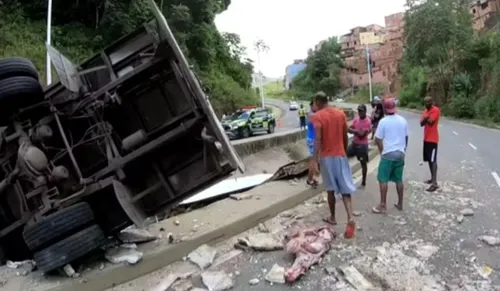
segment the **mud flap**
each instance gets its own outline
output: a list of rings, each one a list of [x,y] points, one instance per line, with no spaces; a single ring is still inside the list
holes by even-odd
[[[132,222],[138,227],[142,226],[148,216],[138,207],[132,202],[132,191],[126,186],[121,182],[117,180],[113,180],[113,188],[117,199],[122,208]]]

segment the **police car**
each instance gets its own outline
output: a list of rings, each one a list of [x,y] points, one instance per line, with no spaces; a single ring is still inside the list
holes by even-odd
[[[247,138],[257,133],[274,133],[276,126],[276,117],[269,110],[261,108],[245,110],[239,110],[223,120],[222,119],[222,124],[226,133],[230,139],[234,139]]]

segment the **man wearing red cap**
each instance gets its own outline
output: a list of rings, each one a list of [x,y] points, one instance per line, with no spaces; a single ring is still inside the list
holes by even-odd
[[[386,115],[379,123],[375,135],[376,139],[375,141],[381,156],[378,171],[378,178],[380,190],[380,204],[372,209],[374,213],[384,213],[387,209],[387,200],[388,182],[395,182],[399,202],[394,206],[399,210],[403,210],[403,193],[404,191],[403,176],[406,149],[408,144],[408,124],[406,119],[396,113],[396,106],[393,98],[387,98],[383,103]]]

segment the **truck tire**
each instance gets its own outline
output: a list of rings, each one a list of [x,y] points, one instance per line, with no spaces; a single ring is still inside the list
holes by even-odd
[[[41,249],[91,224],[94,220],[94,215],[88,203],[78,203],[58,211],[45,217],[41,220],[24,228],[23,235],[26,244],[31,251],[36,251]]]
[[[43,89],[39,82],[34,78],[23,76],[19,76],[17,77],[11,77],[6,79],[0,80],[0,112],[3,116],[2,119],[7,119],[13,113],[19,109],[25,107],[36,104],[37,103],[43,101],[44,97]]]
[[[0,81],[12,77],[21,77],[19,76],[29,77],[39,81],[39,76],[37,71],[35,67],[31,61],[27,59],[19,57],[10,57],[12,58],[0,59]]]
[[[64,239],[38,252],[34,253],[34,259],[39,270],[45,273],[64,266],[79,258],[80,258],[106,244],[107,243],[107,239],[98,225],[93,225]]]

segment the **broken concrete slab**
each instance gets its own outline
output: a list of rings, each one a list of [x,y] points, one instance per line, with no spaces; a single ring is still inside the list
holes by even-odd
[[[270,282],[272,283],[285,284],[285,268],[277,264],[274,264],[270,271],[266,274],[265,279]]]
[[[124,243],[142,243],[156,240],[158,238],[147,231],[143,229],[140,229],[133,227],[122,230],[119,234],[118,239]]]
[[[475,215],[474,214],[474,210],[469,208],[468,208],[461,210],[460,213],[461,214],[466,217],[471,216]]]
[[[284,248],[283,244],[277,237],[270,233],[256,233],[244,238],[239,238],[237,243],[243,246],[253,249],[257,251],[269,251],[280,250]]]
[[[353,286],[356,290],[361,291],[372,291],[375,287],[372,283],[365,278],[354,266],[346,266],[348,265],[339,267],[339,270],[343,275],[346,281]]]
[[[211,291],[222,291],[231,289],[234,285],[233,279],[226,273],[223,271],[206,271],[201,274],[202,280],[204,285]]]
[[[487,235],[482,235],[484,236],[479,236],[478,239],[479,240],[489,245],[490,246],[496,246],[500,245],[500,237],[491,236]]]
[[[188,255],[188,259],[192,262],[199,266],[199,268],[203,270],[209,267],[213,262],[217,253],[216,249],[206,244],[204,244],[199,247],[193,251]]]
[[[132,249],[118,247],[116,248],[112,248],[107,250],[105,254],[105,258],[110,262],[113,264],[116,264],[127,263],[131,265],[137,264],[142,258],[143,257],[143,253]]]

